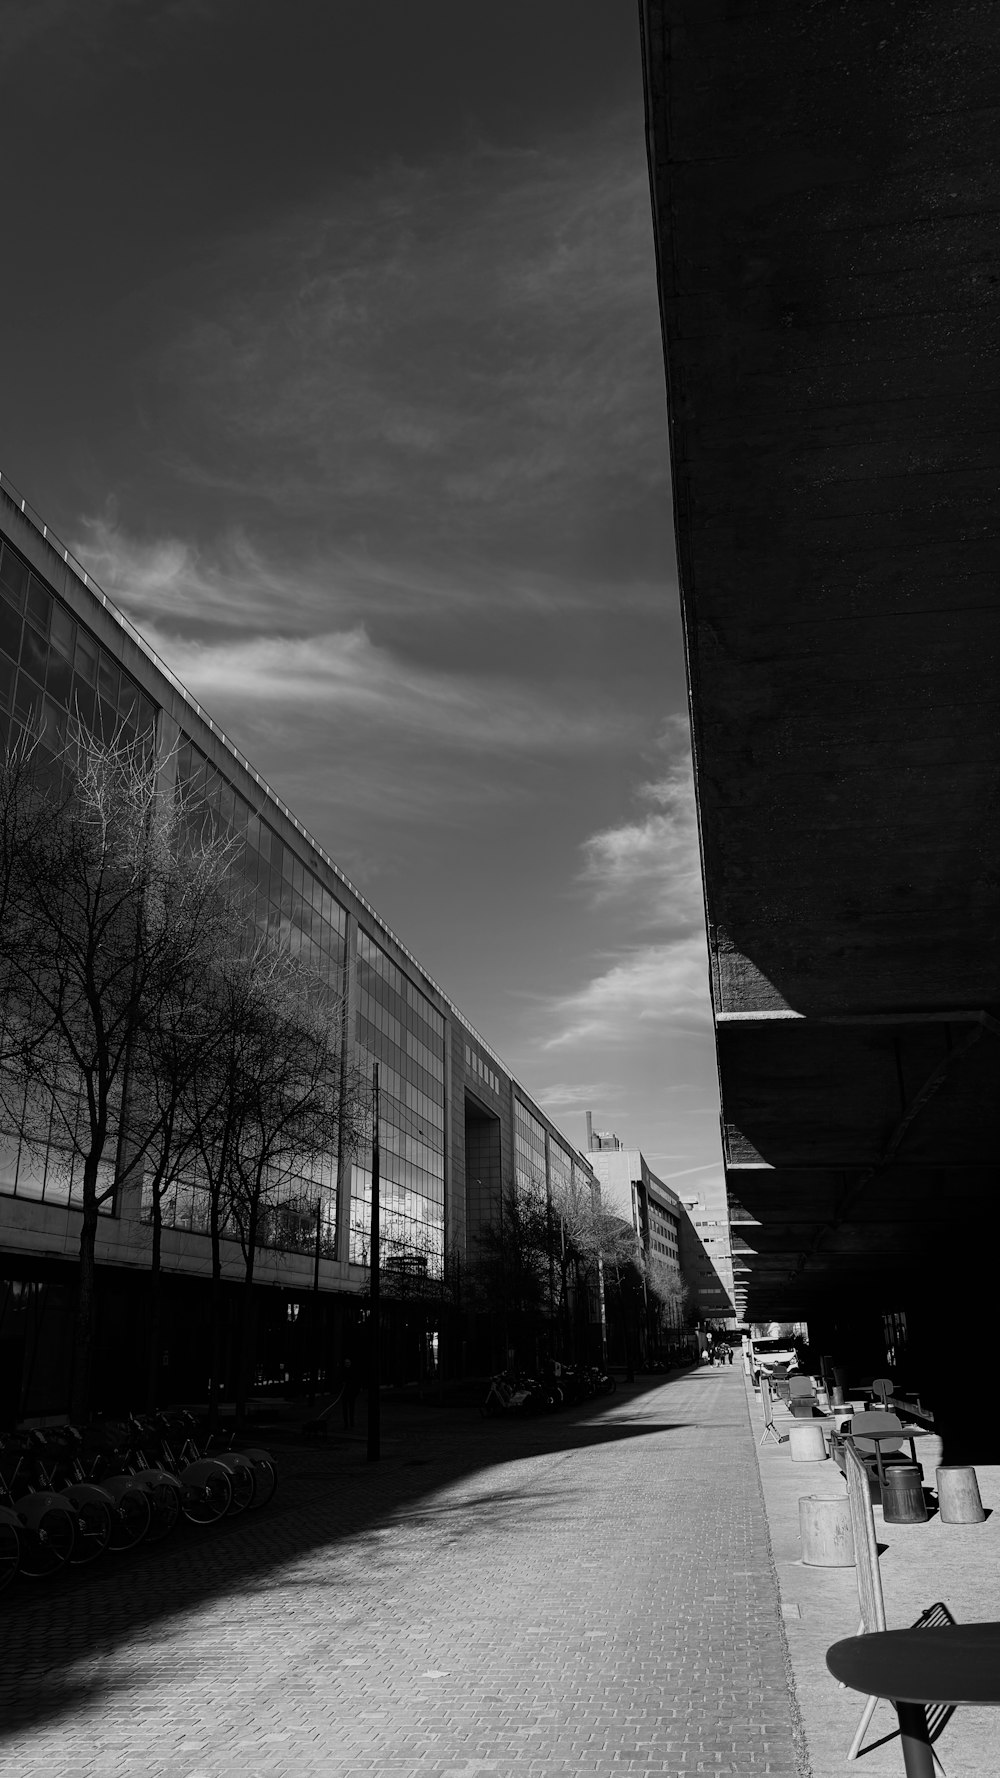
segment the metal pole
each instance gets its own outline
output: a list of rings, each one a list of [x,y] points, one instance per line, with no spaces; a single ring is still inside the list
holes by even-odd
[[[310,1405],[314,1404],[318,1387],[320,1336],[320,1316],[319,1285],[321,1246],[321,1228],[322,1198],[317,1203],[314,1260],[313,1295],[313,1361],[311,1369],[311,1384],[309,1398]]]
[[[379,1067],[377,1063],[373,1065],[373,1121],[370,1236],[370,1308],[367,1442],[367,1460],[374,1461],[380,1459],[380,1404],[379,1381],[380,1333],[380,1212],[379,1089]]]

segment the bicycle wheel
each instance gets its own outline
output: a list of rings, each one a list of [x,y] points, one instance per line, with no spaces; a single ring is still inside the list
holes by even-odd
[[[190,1522],[203,1525],[217,1522],[229,1509],[232,1498],[232,1485],[230,1476],[220,1463],[201,1461],[189,1466],[180,1477],[182,1488],[182,1512]]]
[[[609,1375],[605,1377],[602,1387],[603,1393],[609,1395],[616,1393],[617,1387],[617,1381],[613,1376]]]
[[[270,1458],[261,1456],[252,1460],[252,1471],[254,1482],[254,1493],[250,1504],[254,1508],[261,1507],[269,1503],[275,1493],[277,1484],[277,1475],[276,1466]]]
[[[238,1514],[253,1504],[255,1493],[255,1479],[253,1469],[250,1464],[234,1454],[221,1461],[230,1475],[231,1499],[227,1511],[232,1515]]]
[[[269,1452],[261,1447],[245,1447],[230,1453],[232,1458],[250,1467],[254,1480],[254,1494],[250,1503],[251,1507],[256,1508],[267,1504],[273,1496],[277,1483],[277,1473],[276,1466]]]
[[[146,1536],[150,1529],[152,1515],[149,1495],[140,1487],[132,1487],[121,1490],[116,1496],[109,1549],[117,1552],[133,1548]]]
[[[104,1502],[98,1499],[91,1498],[71,1502],[76,1520],[75,1535],[70,1561],[74,1565],[84,1565],[96,1559],[104,1553],[110,1543],[112,1532],[112,1509]]]
[[[68,1564],[73,1554],[76,1532],[74,1514],[66,1507],[50,1507],[33,1517],[22,1533],[21,1572],[29,1578],[47,1578],[58,1572]]]
[[[149,1527],[145,1537],[148,1543],[160,1542],[175,1529],[181,1514],[181,1489],[169,1481],[155,1481],[145,1485],[144,1489],[149,1511]]]
[[[21,1562],[21,1535],[18,1527],[6,1519],[0,1519],[0,1592],[17,1576]]]

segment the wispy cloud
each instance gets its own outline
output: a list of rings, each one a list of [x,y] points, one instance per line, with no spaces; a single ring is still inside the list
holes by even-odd
[[[473,144],[465,153],[412,166],[388,164],[340,184],[324,200],[242,239],[226,238],[199,275],[200,306],[148,374],[176,389],[182,410],[197,414],[198,427],[173,427],[169,458],[178,473],[203,486],[252,496],[287,518],[323,510],[327,525],[370,546],[388,533],[428,550],[469,549],[481,557],[498,548],[512,561],[565,559],[568,543],[586,577],[592,526],[663,487],[665,401],[657,352],[647,185],[630,112],[597,121],[589,132],[526,154]]]
[[[582,878],[598,906],[626,904],[631,919],[647,926],[685,931],[702,924],[703,917],[696,811],[686,717],[674,716],[666,723],[661,741],[664,764],[659,777],[640,786],[636,796],[647,808],[639,818],[601,830],[585,841]]]
[[[706,1031],[711,1027],[707,951],[701,893],[697,828],[686,717],[676,715],[665,721],[656,751],[657,776],[639,786],[636,795],[645,812],[591,835],[582,845],[583,865],[580,878],[608,935],[616,928],[623,932],[622,942],[610,952],[604,944],[597,969],[578,989],[550,1001],[544,1009],[545,1049],[554,1050],[580,1045],[631,1046],[653,1032]],[[646,933],[643,942],[636,943],[636,932]]]
[[[288,719],[300,733],[308,722],[321,720],[351,736],[353,749],[362,751],[366,730],[376,727],[384,738],[390,731],[397,741],[452,748],[464,754],[497,751],[515,754],[588,750],[630,737],[629,716],[609,702],[602,708],[582,707],[570,688],[554,687],[550,698],[542,703],[516,682],[502,677],[469,676],[413,665],[374,643],[362,626],[305,637],[232,639],[212,643],[161,638],[155,626],[146,626],[146,637],[168,660],[185,685],[225,723],[227,711],[259,712],[272,723]]]
[[[605,1080],[594,1082],[559,1082],[536,1089],[536,1096],[539,1103],[546,1108],[560,1109],[591,1108],[618,1090],[609,1082]]]
[[[641,947],[622,955],[575,992],[553,1001],[548,1008],[548,1019],[556,1028],[543,1047],[550,1050],[597,1039],[609,1047],[632,1043],[653,1032],[704,1029],[711,1024],[707,984],[707,951],[703,935],[692,935],[685,940]]]
[[[148,621],[175,634],[217,629],[293,636],[313,633],[334,620],[376,622],[415,616],[423,625],[440,619],[508,622],[515,613],[525,618],[607,610],[660,617],[665,605],[663,584],[645,579],[591,583],[545,571],[498,562],[450,562],[438,567],[328,544],[305,561],[285,547],[266,548],[239,526],[208,544],[175,535],[142,539],[121,525],[114,500],[104,513],[82,517],[71,547],[106,593],[140,625]]]

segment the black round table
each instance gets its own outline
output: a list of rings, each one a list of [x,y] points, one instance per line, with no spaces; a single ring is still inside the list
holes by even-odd
[[[1000,1706],[1000,1623],[974,1623],[931,1628],[913,1628],[868,1634],[839,1641],[827,1651],[827,1664],[835,1678],[855,1690],[892,1701],[898,1712],[906,1778],[935,1778],[924,1705],[931,1704],[956,1705],[963,1704]]]

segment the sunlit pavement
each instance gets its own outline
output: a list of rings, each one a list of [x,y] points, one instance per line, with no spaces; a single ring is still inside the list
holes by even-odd
[[[812,1778],[832,1778],[852,1769],[844,1761],[865,1707],[864,1695],[839,1687],[826,1666],[826,1651],[833,1643],[856,1633],[860,1616],[855,1568],[814,1567],[803,1564],[799,1530],[799,1499],[811,1495],[845,1498],[845,1484],[833,1461],[792,1462],[787,1437],[792,1421],[786,1410],[778,1406],[773,1420],[784,1442],[765,1441],[757,1453],[798,1703],[803,1723]],[[958,1622],[996,1620],[1000,1548],[1000,1466],[980,1464],[975,1469],[987,1519],[979,1524],[944,1524],[936,1512],[924,1524],[886,1524],[880,1505],[873,1510],[887,1625],[891,1629],[912,1625],[926,1608],[942,1600]],[[946,1722],[935,1749],[949,1778],[985,1778],[999,1769],[1000,1715],[995,1709],[962,1706]],[[884,1701],[878,1705],[855,1770],[861,1778],[903,1778],[903,1762],[894,1708]],[[940,1439],[928,1438],[916,1443],[926,1490],[934,1489],[941,1449]],[[748,1392],[758,1437],[764,1432],[760,1400]]]
[[[801,1773],[800,1745],[741,1372],[715,1370],[639,1385],[589,1408],[529,1422],[481,1421],[467,1410],[386,1406],[384,1461],[367,1465],[362,1438],[280,1450],[280,1491],[271,1507],[199,1533],[187,1528],[173,1547],[115,1558],[48,1588],[22,1582],[0,1602],[0,1769],[5,1775],[140,1774],[149,1778],[221,1778],[221,1774],[413,1774],[423,1778],[623,1773]]]

